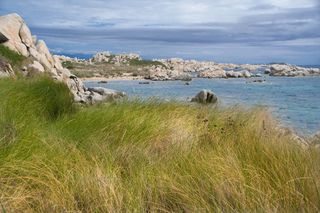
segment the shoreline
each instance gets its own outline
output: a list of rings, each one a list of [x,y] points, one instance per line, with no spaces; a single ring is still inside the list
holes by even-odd
[[[123,80],[127,81],[132,80],[147,80],[142,76],[138,76],[132,77],[134,76],[123,76],[121,77],[87,77],[79,78],[83,81],[118,81]]]
[[[78,77],[83,81],[93,81],[97,82],[102,81],[144,81],[142,80],[149,81],[153,81],[149,79],[147,79],[146,80],[144,76],[134,76],[136,77],[130,76],[120,76],[118,77]],[[191,79],[247,79],[272,78],[312,78],[316,77],[316,78],[320,77],[320,76],[314,75],[315,76],[309,75],[311,76],[264,76],[260,77],[242,78],[206,78],[196,77]],[[180,80],[166,80],[169,81],[182,81]]]

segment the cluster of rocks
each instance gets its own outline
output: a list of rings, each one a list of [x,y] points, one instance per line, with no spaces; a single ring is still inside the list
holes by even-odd
[[[99,52],[96,54],[90,59],[88,60],[91,62],[105,62],[115,64],[128,64],[130,61],[135,60],[142,60],[141,56],[138,54],[133,53],[125,54],[119,54],[115,55],[108,51],[106,52]]]
[[[205,78],[249,78],[254,76],[247,70],[239,71],[226,71],[220,68],[216,68],[218,69],[211,70],[207,70],[199,73],[198,76],[198,77]]]
[[[267,74],[271,76],[311,76],[320,75],[320,71],[319,68],[305,68],[294,65],[286,64],[273,64],[269,65],[261,64],[222,64],[208,61],[208,62],[199,61],[193,60],[185,60],[178,58],[174,58],[170,59],[155,59],[165,65],[166,69],[162,68],[162,74],[168,73],[164,76],[176,75],[178,73],[180,75],[184,73],[196,73],[197,77],[204,78],[239,78],[262,77],[261,73]],[[160,72],[158,67],[158,69],[151,68],[150,72],[156,71],[158,73]],[[174,74],[170,74],[171,71]]]
[[[146,76],[146,78],[151,80],[154,81],[160,81],[175,80],[179,80],[188,81],[192,80],[192,78],[189,74],[182,71],[183,70],[175,69],[168,69],[167,67],[159,65],[154,65],[149,68],[149,76]]]
[[[205,78],[241,78],[262,77],[262,73],[272,76],[303,76],[320,75],[320,72],[318,68],[306,68],[285,64],[274,64],[270,65],[260,64],[234,64],[230,63],[222,64],[209,61],[184,60],[180,58],[173,58],[169,59],[154,59],[155,63],[160,61],[161,65],[146,66],[149,74],[145,78],[155,81],[174,80],[190,80],[194,77]],[[141,56],[135,53],[115,55],[110,52],[99,52],[90,59],[88,60],[73,59],[68,57],[59,56],[59,59],[63,61],[68,61],[88,64],[92,64],[98,62],[105,62],[117,65],[124,64],[130,65],[130,61],[135,60],[142,60]]]
[[[174,58],[170,59],[165,59],[155,60],[165,64],[166,70],[161,73],[167,72],[169,76],[171,71],[175,74],[179,73],[179,75],[196,73],[196,76],[202,78],[247,78],[256,76],[252,74],[251,71],[255,71],[261,67],[261,65],[251,65],[247,64],[243,65],[229,64],[221,64],[209,61],[184,60],[179,58]],[[151,71],[159,71],[157,70],[151,69]]]
[[[272,64],[274,65],[270,65],[265,71],[265,74],[269,74],[271,76],[285,76],[289,77],[304,76],[311,76],[320,75],[320,69],[318,68],[308,68],[300,67],[295,65],[285,64]]]
[[[169,59],[159,59],[161,60],[156,59],[155,61],[158,61],[165,65],[168,69],[173,70],[177,70],[180,72],[192,73],[195,72],[201,72],[207,70],[214,67],[215,63],[213,62],[204,62],[193,60],[185,60],[178,58],[173,58]]]
[[[0,22],[1,44],[18,53],[32,60],[32,63],[22,68],[21,69],[21,73],[27,75],[32,72],[46,73],[54,79],[58,81],[63,82],[68,86],[76,102],[89,103],[95,103],[106,99],[124,96],[124,94],[120,92],[104,89],[106,90],[101,90],[89,89],[84,86],[83,82],[74,75],[67,69],[63,68],[59,56],[52,56],[46,44],[43,40],[37,40],[36,36],[32,36],[30,30],[22,18],[17,14],[10,14],[5,16],[0,16]],[[0,76],[11,76],[15,75],[11,68],[11,66],[1,61],[0,69],[2,74]]]
[[[62,62],[72,62],[81,63],[85,63],[86,61],[86,59],[81,59],[76,57],[72,58],[74,57],[70,57],[62,55],[56,55],[57,58]]]

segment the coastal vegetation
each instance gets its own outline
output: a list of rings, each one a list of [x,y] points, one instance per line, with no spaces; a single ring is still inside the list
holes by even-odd
[[[164,64],[158,61],[147,60],[143,60],[133,59],[129,61],[129,64],[133,66],[158,66],[167,67]]]
[[[71,72],[81,78],[100,77],[110,78],[115,77],[123,76],[127,75],[132,76],[144,76],[149,74],[148,69],[148,67],[142,64],[137,64],[133,65],[123,64],[116,65],[108,62],[97,62],[93,64],[88,64],[73,62],[64,62],[64,66],[69,68]]]
[[[206,105],[189,105],[173,102],[163,102],[159,100],[138,101],[121,100],[89,107],[75,105],[66,84],[55,82],[45,77],[37,77],[30,79],[0,79],[0,209],[4,212],[193,212],[250,212],[254,211],[275,212],[318,212],[320,208],[320,154],[318,149],[301,147],[290,134],[285,134],[277,127],[277,123],[269,115],[266,109],[258,108],[249,109],[234,107],[223,109]]]
[[[13,69],[17,69],[16,68],[21,66],[26,59],[27,58],[19,54],[14,51],[10,50],[9,48],[5,46],[0,44],[0,61],[2,60],[7,62],[11,64],[13,67]]]
[[[134,77],[149,76],[149,70],[151,66],[157,66],[166,67],[163,63],[156,61],[148,60],[144,60],[132,59],[125,63],[121,63],[116,65],[110,62],[103,62],[87,63],[71,61],[66,61],[62,62],[63,67],[71,70],[71,72],[79,77],[85,78],[96,77],[103,77],[107,78],[114,77],[122,77],[127,75]]]

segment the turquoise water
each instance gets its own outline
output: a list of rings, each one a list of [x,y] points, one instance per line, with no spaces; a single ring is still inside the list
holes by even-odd
[[[178,81],[150,82],[150,84],[139,84],[139,81],[111,81],[106,84],[99,84],[96,82],[85,82],[86,86],[90,87],[95,86],[105,87],[126,92],[131,97],[139,97],[141,98],[156,97],[163,99],[172,99],[186,101],[195,95],[202,89],[211,89],[218,97],[221,105],[225,106],[238,105],[250,106],[261,105],[269,107],[274,115],[285,125],[294,128],[297,132],[305,134],[312,134],[320,130],[320,77],[287,78],[285,77],[265,77],[266,82],[262,83],[249,83],[253,79],[194,79],[189,85],[185,85],[185,82]]]

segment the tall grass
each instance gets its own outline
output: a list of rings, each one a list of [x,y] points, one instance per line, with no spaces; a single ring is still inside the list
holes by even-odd
[[[320,208],[320,152],[312,148],[301,148],[290,136],[281,134],[276,124],[264,109],[216,109],[155,101],[142,102],[136,101],[121,101],[88,108],[78,108],[73,105],[67,88],[63,85],[54,83],[47,79],[38,79],[31,81],[6,79],[0,81],[0,204],[5,212],[244,212],[318,212]]]
[[[8,60],[9,63],[13,66],[19,66],[23,63],[22,62],[27,58],[11,50],[7,47],[1,44],[0,45],[0,58],[4,58],[4,59]]]

